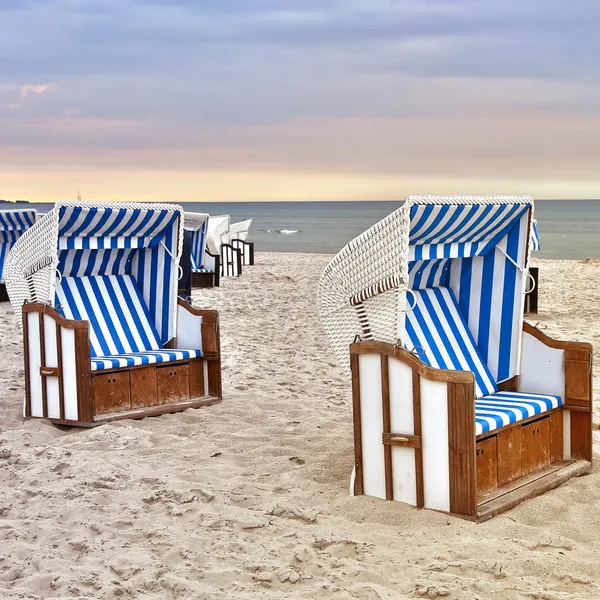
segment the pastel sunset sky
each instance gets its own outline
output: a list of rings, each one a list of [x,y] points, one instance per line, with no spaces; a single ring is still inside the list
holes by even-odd
[[[167,201],[401,199],[412,193],[529,193],[538,198],[600,198],[600,3],[596,0],[89,0],[0,0],[0,198],[48,201],[75,197],[79,188],[85,199]]]

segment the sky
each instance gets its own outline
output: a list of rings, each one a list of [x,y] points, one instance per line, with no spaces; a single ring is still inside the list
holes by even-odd
[[[91,200],[229,201],[258,200],[400,200],[410,194],[531,194],[537,198],[600,198],[600,2],[594,0],[105,0],[0,0],[0,198],[45,201],[81,197]]]

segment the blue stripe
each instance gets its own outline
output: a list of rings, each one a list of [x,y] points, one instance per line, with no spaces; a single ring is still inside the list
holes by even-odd
[[[477,342],[478,347],[486,363],[488,359],[491,312],[495,256],[494,252],[483,257],[483,265],[482,280],[480,298],[478,337]]]

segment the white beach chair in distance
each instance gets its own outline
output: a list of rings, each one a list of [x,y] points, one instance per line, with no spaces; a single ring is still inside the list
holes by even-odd
[[[186,212],[184,218],[184,226],[186,231],[190,232],[191,271],[192,271],[191,283],[192,287],[218,287],[220,276],[220,254],[210,254],[207,248],[207,242],[209,215],[205,213]]]
[[[224,215],[212,216],[209,217],[207,237],[208,255],[205,261],[209,269],[214,265],[208,265],[211,256],[219,256],[221,264],[220,275],[224,277],[233,277],[242,275],[242,261],[241,252],[231,245],[230,232],[230,225],[231,221],[229,215]]]
[[[25,416],[44,418],[58,424],[93,426],[116,419],[137,418],[212,404],[221,400],[221,370],[218,315],[216,311],[195,309],[177,297],[179,263],[183,242],[183,209],[172,204],[96,203],[78,201],[60,203],[19,238],[9,256],[6,267],[6,283],[14,309],[23,328],[25,368]]]
[[[529,266],[529,272],[531,276],[531,285],[525,296],[525,313],[529,315],[534,314],[538,314],[539,282],[539,267]],[[541,250],[541,242],[538,228],[537,221],[533,218],[531,229],[531,248],[533,252]]]
[[[232,223],[230,227],[230,238],[232,246],[240,250],[242,258],[242,264],[245,266],[249,266],[254,265],[254,243],[247,240],[252,222],[252,219],[248,219],[240,222]]]
[[[8,210],[0,211],[0,301],[9,301],[4,279],[5,265],[9,252],[21,235],[35,223],[36,219],[36,210],[32,209],[24,210]]]
[[[523,320],[524,298],[527,286],[534,202],[530,197],[415,197],[345,246],[326,267],[319,284],[319,310],[324,330],[341,364],[352,373],[355,463],[351,491],[455,514],[482,521],[589,470],[592,458],[592,345],[552,340]]]

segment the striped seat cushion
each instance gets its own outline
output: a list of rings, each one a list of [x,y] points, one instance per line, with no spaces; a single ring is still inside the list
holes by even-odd
[[[549,411],[562,405],[562,400],[560,396],[547,395],[519,392],[502,391],[479,399],[475,401],[476,423],[476,435],[489,432],[509,424]]]
[[[424,362],[433,367],[442,369],[471,371],[475,374],[476,399],[495,393],[498,388],[470,333],[451,290],[444,287],[438,287],[411,291],[408,295],[408,302],[411,306],[416,302],[414,309],[406,313],[406,345],[409,351],[414,348]]]
[[[214,271],[213,269],[201,268],[196,268],[198,269],[193,269],[193,272],[198,273],[214,273]]]
[[[57,300],[66,319],[88,320],[90,324],[89,332],[92,357],[110,356],[162,349],[158,334],[145,303],[132,276],[128,275],[96,275],[98,276],[64,277],[56,291]]]
[[[130,275],[96,275],[98,276],[64,277],[56,290],[57,302],[66,318],[89,321],[90,352],[92,359],[92,371],[165,362],[202,357],[201,349],[163,349],[157,332],[149,312],[134,280]]]
[[[100,356],[92,359],[92,371],[96,371],[115,368],[136,366],[196,358],[202,356],[201,350],[181,349],[164,349],[159,351],[145,352],[141,352],[121,355],[107,356]]]

